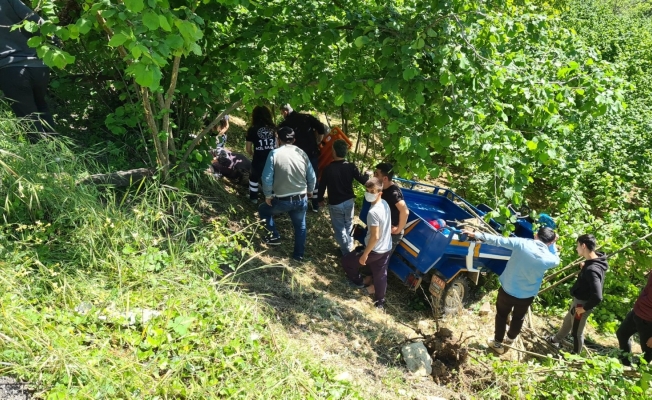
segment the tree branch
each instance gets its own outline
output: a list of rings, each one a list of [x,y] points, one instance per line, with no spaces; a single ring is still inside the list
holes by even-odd
[[[242,100],[238,100],[223,111],[195,137],[185,153],[182,158],[180,162],[185,162],[190,155],[194,149],[201,141],[206,134],[215,126],[216,126],[223,117],[228,114],[242,105]]]
[[[102,28],[107,34],[109,41],[114,35],[114,33],[112,29],[106,24],[106,20],[102,17],[99,11],[96,14],[96,20],[97,18],[99,24]],[[128,54],[124,46],[121,45],[117,47],[117,48],[120,54],[123,58],[126,58]]]
[[[159,165],[163,170],[163,180],[167,180],[169,173],[169,160],[166,156],[166,151],[164,152],[159,136],[159,131],[154,117],[150,100],[150,93],[149,88],[141,87],[143,105],[145,113],[146,120],[150,129],[155,146]]]

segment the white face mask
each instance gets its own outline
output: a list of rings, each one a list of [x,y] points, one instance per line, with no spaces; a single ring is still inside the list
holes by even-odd
[[[369,193],[370,192],[365,192],[365,200],[371,203],[373,203],[378,198],[379,194]]]

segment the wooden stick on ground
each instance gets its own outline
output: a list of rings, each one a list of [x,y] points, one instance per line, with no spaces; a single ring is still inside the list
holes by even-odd
[[[526,350],[520,349],[519,349],[516,347],[503,343],[502,345],[505,347],[513,349],[519,352],[533,356],[544,359],[550,359],[551,357],[532,352]]]

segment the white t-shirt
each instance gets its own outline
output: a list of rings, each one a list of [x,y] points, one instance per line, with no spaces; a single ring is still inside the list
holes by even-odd
[[[382,200],[370,207],[367,217],[367,224],[368,230],[365,239],[365,244],[368,244],[371,233],[370,227],[375,226],[379,227],[380,236],[372,251],[380,254],[388,252],[392,249],[391,226],[391,213],[388,205],[385,200]]]

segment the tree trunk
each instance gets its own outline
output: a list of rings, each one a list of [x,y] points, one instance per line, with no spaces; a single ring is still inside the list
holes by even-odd
[[[88,177],[77,182],[78,185],[83,184],[106,185],[111,185],[117,187],[127,187],[150,177],[154,175],[153,171],[145,168],[136,169],[125,171],[120,171],[108,174],[96,174]]]
[[[148,126],[150,130],[157,154],[157,158],[158,164],[161,169],[163,174],[162,181],[166,181],[169,176],[169,156],[167,146],[163,148],[159,135],[159,130],[154,117],[154,113],[150,99],[150,92],[148,88],[141,87],[143,105]]]

